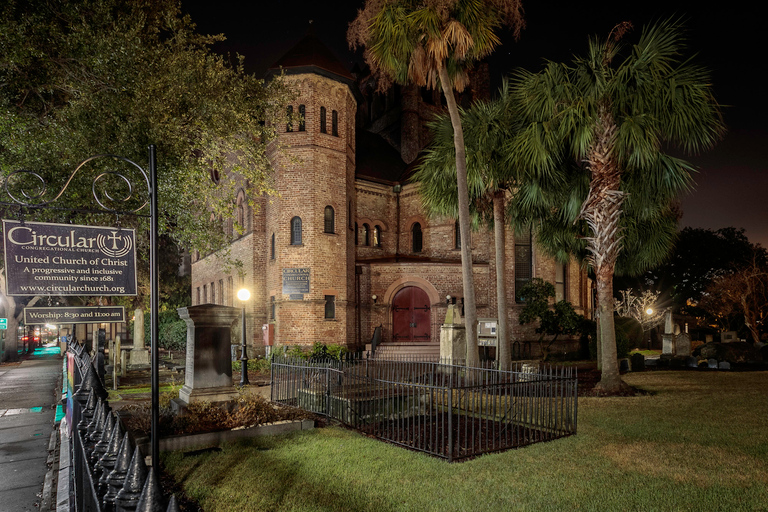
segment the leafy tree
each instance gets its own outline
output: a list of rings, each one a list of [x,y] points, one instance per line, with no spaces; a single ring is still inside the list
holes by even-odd
[[[374,73],[378,74],[380,87],[385,87],[391,80],[401,84],[412,83],[432,89],[440,87],[445,97],[453,131],[458,202],[458,216],[461,234],[461,254],[467,337],[467,365],[479,364],[479,354],[476,343],[476,306],[471,257],[469,197],[464,139],[459,110],[454,95],[454,89],[461,92],[468,83],[467,70],[473,62],[488,56],[500,42],[495,32],[503,26],[512,27],[517,35],[524,24],[520,0],[368,0],[350,25],[348,39],[352,48],[365,47],[365,58]]]
[[[157,145],[160,228],[179,245],[205,253],[220,249],[230,241],[221,225],[233,218],[236,231],[244,228],[236,223],[234,197],[244,187],[250,199],[272,191],[267,146],[276,139],[275,126],[283,125],[289,93],[280,78],[267,83],[243,72],[242,59],[232,65],[209,49],[224,36],[199,35],[189,17],[182,15],[177,0],[123,2],[116,0],[75,0],[67,2],[30,2],[10,0],[0,6],[0,160],[0,172],[4,179],[12,172],[24,168],[41,173],[50,185],[39,201],[53,199],[79,162],[95,154],[117,154],[144,165],[148,144]],[[105,172],[96,193],[108,206],[125,211],[139,207],[146,198],[143,180],[136,171],[118,161],[102,159],[90,164],[71,181],[66,196],[55,205],[94,210],[93,178]],[[106,216],[83,211],[27,210],[27,219],[104,225]],[[112,223],[138,228],[139,257],[147,258],[146,220],[122,215]],[[130,176],[135,186],[131,191],[111,172],[120,171]],[[6,208],[3,214],[14,213],[14,208]],[[116,202],[105,198],[105,190]]]
[[[765,319],[768,314],[768,266],[765,261],[765,251],[760,248],[753,253],[752,261],[748,264],[735,271],[724,273],[712,279],[711,283],[704,293],[698,305],[712,317],[720,326],[724,330],[729,329],[733,316],[741,316],[755,344],[760,341]]]
[[[541,335],[538,340],[544,361],[548,359],[551,347],[560,335],[573,335],[581,333],[584,317],[575,312],[570,302],[560,300],[550,307],[550,299],[554,299],[555,295],[554,285],[539,278],[534,278],[519,290],[519,294],[526,300],[519,316],[519,321],[521,325],[534,322],[538,322],[535,332]],[[545,336],[553,336],[545,345],[544,340]]]
[[[673,251],[668,259],[658,266],[644,273],[638,278],[625,278],[621,280],[623,287],[643,288],[648,287],[662,291],[664,299],[675,309],[691,313],[698,313],[691,305],[697,303],[715,278],[742,268],[749,265],[757,248],[748,240],[743,229],[728,227],[715,230],[710,229],[686,227],[678,234]],[[765,261],[764,248],[762,256],[757,256]]]
[[[508,89],[505,85],[501,91],[502,98],[496,101],[476,102],[467,110],[460,109],[461,124],[464,129],[470,210],[473,216],[473,224],[482,223],[493,228],[496,263],[496,284],[498,317],[499,360],[501,369],[508,369],[511,364],[511,350],[507,326],[505,263],[505,219],[506,197],[512,194],[515,182],[503,151],[504,142],[514,125],[505,106]],[[442,115],[429,125],[433,134],[433,142],[427,149],[413,179],[418,185],[423,206],[428,213],[458,218],[458,197],[456,183],[452,178],[455,173],[455,154],[452,125],[448,116]]]
[[[644,27],[636,44],[626,45],[622,42],[631,25],[619,24],[606,39],[591,38],[586,57],[576,57],[571,64],[548,62],[540,73],[521,71],[515,76],[513,99],[526,126],[510,145],[510,156],[530,171],[519,196],[540,209],[539,242],[561,259],[565,251],[583,254],[596,275],[602,375],[598,386],[605,392],[618,392],[624,385],[619,375],[613,313],[613,278],[622,249],[630,255],[624,259],[626,270],[643,271],[659,263],[668,253],[674,234],[670,220],[674,198],[691,186],[692,165],[663,151],[667,145],[690,154],[713,146],[724,131],[718,105],[713,97],[708,72],[684,57],[685,45],[680,22],[672,19]],[[556,190],[555,200],[547,200],[545,190]]]

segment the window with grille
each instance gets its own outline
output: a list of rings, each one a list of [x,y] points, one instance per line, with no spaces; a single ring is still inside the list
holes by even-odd
[[[567,290],[566,286],[567,282],[567,265],[556,264],[555,269],[555,298],[556,302],[567,300]]]
[[[292,124],[293,106],[288,106],[287,109],[287,113],[288,121],[286,127],[286,131],[288,132],[292,132],[293,130]]]
[[[524,298],[517,293],[524,285],[531,281],[533,274],[531,228],[526,228],[515,234],[515,288],[516,302],[524,302]]]
[[[305,131],[306,127],[305,116],[306,110],[305,105],[299,105],[299,109],[298,110],[300,118],[299,122],[298,131],[302,132]]]
[[[302,222],[301,218],[297,216],[291,219],[291,245],[302,245]]]
[[[334,209],[330,206],[326,206],[324,213],[324,233],[335,233],[335,214]]]
[[[325,314],[324,319],[335,319],[335,296],[331,295],[325,295]]]
[[[362,241],[363,245],[368,246],[370,245],[370,228],[368,224],[364,222],[362,231],[363,239]]]

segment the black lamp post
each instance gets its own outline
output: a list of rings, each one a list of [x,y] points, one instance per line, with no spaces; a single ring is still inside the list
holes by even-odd
[[[241,343],[242,349],[240,361],[241,361],[241,375],[240,386],[248,385],[250,384],[247,371],[247,363],[248,361],[246,345],[246,314],[245,303],[250,297],[250,293],[247,289],[243,288],[238,291],[237,296],[239,300],[243,302],[242,312]]]

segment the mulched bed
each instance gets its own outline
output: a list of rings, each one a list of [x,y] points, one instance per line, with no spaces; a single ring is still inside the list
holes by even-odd
[[[486,453],[508,450],[540,442],[552,440],[563,436],[517,425],[513,426],[502,422],[453,414],[451,421],[453,437],[452,457],[454,461],[470,459]],[[424,451],[438,456],[447,458],[451,448],[447,443],[448,437],[447,433],[449,421],[448,412],[431,416],[422,415],[405,420],[391,420],[367,426],[362,432],[372,437],[420,451]]]

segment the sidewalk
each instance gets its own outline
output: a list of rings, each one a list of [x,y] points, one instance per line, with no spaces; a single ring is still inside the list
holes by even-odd
[[[39,351],[18,363],[3,363],[0,367],[0,512],[16,512],[40,509],[43,488],[48,470],[49,448],[54,430],[54,419],[61,395],[62,366],[63,362],[61,355]]]

